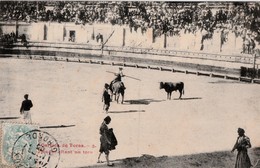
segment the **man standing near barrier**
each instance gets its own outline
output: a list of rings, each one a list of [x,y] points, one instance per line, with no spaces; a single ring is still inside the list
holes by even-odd
[[[20,110],[20,114],[23,115],[24,121],[26,123],[27,123],[31,124],[32,122],[30,110],[32,106],[33,107],[32,101],[28,99],[29,95],[27,94],[24,95],[25,100],[22,102]]]

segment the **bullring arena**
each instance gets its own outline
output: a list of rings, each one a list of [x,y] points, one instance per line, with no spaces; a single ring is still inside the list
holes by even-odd
[[[258,126],[259,120],[259,93],[259,84],[250,84],[209,77],[174,73],[143,69],[124,68],[125,74],[141,79],[140,81],[124,78],[124,82],[127,87],[124,104],[119,104],[112,102],[109,114],[112,119],[110,127],[114,128],[119,144],[116,150],[111,155],[111,159],[117,159],[145,154],[149,154],[157,156],[166,155],[178,155],[225,150],[229,150],[233,145],[237,127],[244,127],[250,137],[254,146],[259,146],[260,131]],[[87,147],[81,148],[76,147],[62,148],[64,150],[84,150],[92,152],[87,154],[61,154],[59,167],[77,167],[89,165],[96,163],[97,159],[99,143],[99,135],[98,130],[101,122],[106,115],[102,112],[101,92],[104,84],[113,78],[113,74],[106,73],[107,70],[116,71],[118,67],[73,63],[23,59],[1,58],[1,65],[1,107],[1,117],[19,117],[19,108],[23,93],[29,93],[34,105],[32,114],[33,122],[39,123],[40,127],[57,138],[59,144],[71,144],[89,146],[95,145],[96,148]],[[166,100],[166,94],[163,90],[159,90],[159,81],[183,81],[185,85],[185,94],[182,100],[178,100],[178,93],[173,93],[173,100]],[[58,127],[63,125],[69,127]],[[72,158],[74,162],[70,163]]]
[[[24,24],[1,23],[1,31],[13,30],[21,34],[28,32],[28,45],[24,46],[17,42],[9,46],[2,45],[0,57],[0,88],[1,98],[0,121],[19,123],[23,122],[19,110],[24,93],[28,93],[34,105],[31,111],[33,123],[38,124],[41,130],[47,132],[55,137],[60,147],[60,158],[58,167],[85,167],[97,164],[97,159],[100,142],[99,127],[105,117],[109,115],[113,119],[109,125],[113,129],[118,141],[116,150],[111,151],[110,159],[116,163],[121,159],[140,156],[146,154],[157,156],[175,156],[200,153],[231,150],[237,137],[237,127],[243,127],[250,138],[253,147],[260,147],[259,109],[260,91],[258,74],[254,78],[247,76],[243,76],[241,67],[252,68],[258,73],[259,58],[256,54],[244,54],[232,52],[227,43],[223,48],[223,53],[218,51],[211,52],[210,47],[214,46],[213,41],[208,41],[204,52],[194,49],[198,44],[194,41],[193,49],[188,49],[183,46],[176,51],[168,46],[172,44],[180,45],[177,40],[165,43],[162,36],[155,44],[151,40],[149,34],[140,41],[148,45],[147,39],[153,46],[148,49],[147,46],[139,47],[130,42],[141,34],[137,32],[132,36],[126,33],[123,40],[121,36],[125,31],[129,32],[128,28],[121,28],[105,25],[93,24],[89,26],[75,26],[71,24],[43,23]],[[103,113],[103,104],[101,100],[102,92],[105,83],[110,83],[115,77],[112,72],[117,73],[119,67],[123,67],[123,71],[126,76],[122,79],[126,87],[125,99],[123,104],[112,101],[108,114]],[[184,94],[182,99],[178,99],[179,93],[173,91],[172,100],[166,100],[166,91],[158,89],[160,81],[167,82],[184,82]],[[67,40],[68,36],[59,36],[75,30],[81,36],[84,28],[87,38],[80,37],[78,43],[60,40]],[[93,30],[101,32],[108,41],[103,48],[94,40],[90,41]],[[47,26],[49,30],[46,39],[53,38],[46,42],[43,35]],[[65,31],[61,34],[57,33],[60,26]],[[104,154],[101,159],[105,161]],[[164,48],[164,44],[170,48]],[[84,43],[86,39],[90,42]]]

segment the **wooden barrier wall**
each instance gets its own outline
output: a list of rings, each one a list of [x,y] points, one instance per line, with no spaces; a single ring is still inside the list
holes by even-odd
[[[158,66],[143,64],[137,64],[126,62],[111,61],[105,60],[101,60],[94,58],[94,59],[83,57],[74,57],[54,56],[50,56],[30,55],[17,55],[16,58],[21,59],[43,60],[48,61],[56,61],[75,62],[82,63],[97,64],[102,65],[119,66],[137,68],[153,70],[166,71],[174,73],[178,73],[191,74],[199,76],[207,76],[213,78],[218,78],[228,80],[238,80],[236,81],[251,83],[260,84],[260,79],[250,78],[231,75],[225,75],[217,73],[209,72],[203,72],[191,70],[183,69],[175,69],[170,67],[164,66]]]

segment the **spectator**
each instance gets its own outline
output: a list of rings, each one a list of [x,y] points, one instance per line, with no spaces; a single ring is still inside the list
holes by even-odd
[[[128,24],[132,33],[133,28],[136,32],[140,27],[143,34],[144,34],[148,28],[152,28],[156,32],[156,36],[160,36],[163,34],[178,35],[180,31],[184,30],[185,33],[190,32],[195,32],[200,29],[204,29],[212,33],[216,29],[216,25],[221,25],[225,29],[235,31],[236,35],[240,35],[241,29],[236,29],[233,27],[243,27],[253,32],[258,33],[260,22],[260,7],[259,3],[255,2],[250,3],[246,2],[241,3],[235,2],[225,3],[217,2],[219,3],[209,2],[209,6],[213,4],[215,8],[213,13],[212,7],[207,7],[207,5],[201,5],[197,2],[187,2],[179,3],[165,2],[163,5],[156,2],[118,2],[114,3],[84,2],[67,2],[59,1],[55,3],[45,1],[39,2],[34,1],[30,2],[16,1],[0,1],[0,20],[4,21],[11,20],[24,21],[28,22],[37,21],[68,22],[75,22],[75,24],[91,24],[95,22],[102,23],[119,24],[117,25]],[[259,41],[259,37],[253,39]],[[218,5],[225,5],[222,7],[218,7]],[[250,45],[251,49],[254,45]],[[231,8],[228,11],[227,8]]]
[[[27,35],[23,34],[21,36],[21,42],[23,45],[24,46],[28,48],[28,42],[26,38],[26,36]]]
[[[103,41],[103,35],[99,33],[98,34],[96,37],[96,39],[97,43],[101,43],[102,45]]]

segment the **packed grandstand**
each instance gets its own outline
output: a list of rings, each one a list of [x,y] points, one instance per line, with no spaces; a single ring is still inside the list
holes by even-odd
[[[235,35],[243,38],[243,52],[251,53],[260,41],[260,2],[207,2],[203,3],[197,2],[120,2],[111,2],[113,1],[103,2],[81,1],[80,2],[62,1],[17,1],[13,2],[5,1],[0,1],[0,21],[4,22],[9,21],[15,21],[31,23],[32,22],[56,22],[60,23],[67,22],[72,22],[84,25],[88,24],[101,23],[116,25],[128,25],[131,31],[136,31],[140,29],[143,34],[149,28],[153,28],[155,38],[164,34],[168,36],[178,36],[181,32],[194,34],[199,31],[205,34],[204,38],[210,38],[216,29],[222,31],[222,43],[225,43],[225,32],[234,32]],[[2,41],[7,40],[14,39],[14,34],[1,34]],[[201,44],[205,40],[202,37]]]

